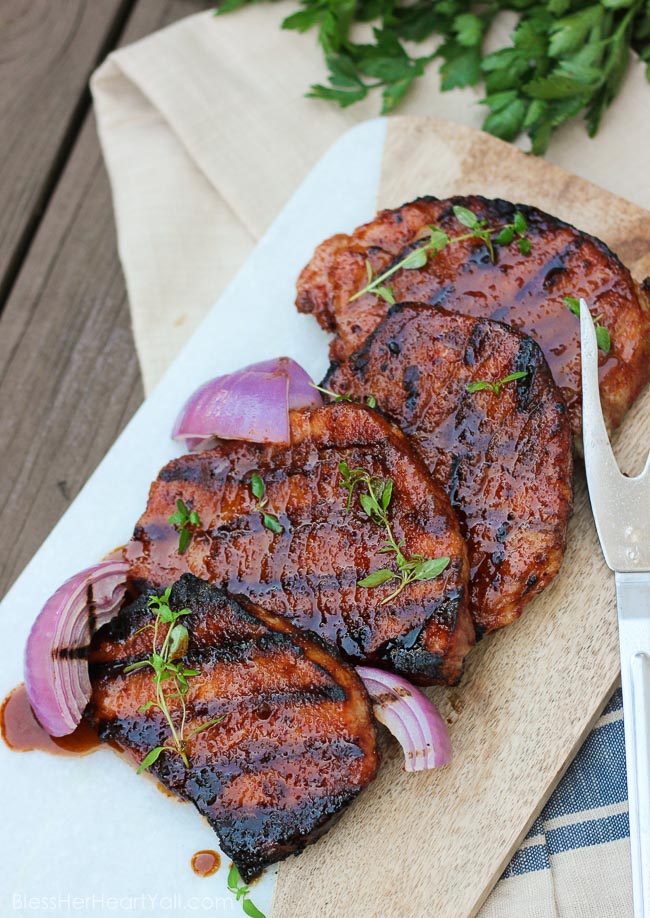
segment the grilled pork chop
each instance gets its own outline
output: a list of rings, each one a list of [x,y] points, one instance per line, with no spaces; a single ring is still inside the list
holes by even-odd
[[[399,270],[386,281],[397,302],[421,302],[480,317],[500,320],[536,338],[567,403],[573,432],[579,439],[581,427],[581,390],[578,318],[569,311],[562,297],[585,297],[594,316],[609,330],[612,344],[610,354],[600,353],[600,390],[604,413],[610,427],[615,428],[650,376],[650,298],[647,287],[640,287],[608,247],[595,238],[535,208],[476,196],[441,199],[424,197],[393,210],[382,210],[373,221],[356,229],[352,235],[335,235],[321,244],[297,280],[297,307],[301,312],[313,313],[323,328],[337,333],[330,350],[333,360],[342,360],[358,349],[388,311],[388,304],[373,292],[349,303],[351,297],[367,285],[367,261],[375,276],[390,268],[426,239],[428,224],[441,227],[452,237],[468,233],[453,214],[453,205],[468,207],[493,228],[511,222],[517,209],[524,214],[532,247],[529,255],[521,254],[516,242],[496,247],[494,263],[484,243],[476,238],[448,245],[419,269]]]
[[[218,834],[223,851],[232,859],[247,882],[266,866],[300,850],[325,832],[345,807],[375,778],[378,762],[370,701],[359,676],[314,635],[298,631],[287,620],[234,597],[190,575],[184,575],[173,587],[169,603],[172,610],[191,609],[182,620],[190,635],[182,664],[200,673],[188,678],[186,737],[196,728],[220,716],[224,719],[186,741],[187,769],[177,751],[165,751],[150,769],[168,789],[193,803]],[[170,743],[170,726],[156,707],[141,713],[140,707],[155,699],[155,687],[150,667],[124,674],[124,666],[151,655],[153,614],[144,595],[95,635],[91,652],[92,699],[86,715],[105,741],[111,740],[141,762],[152,748]],[[178,701],[170,700],[170,712],[177,728],[180,720]],[[161,626],[158,639],[161,644],[168,626]]]
[[[338,393],[361,399],[372,392],[380,409],[416,443],[437,483],[446,489],[459,516],[470,559],[470,609],[478,632],[500,628],[518,617],[527,602],[546,587],[559,570],[566,543],[566,530],[572,502],[572,463],[570,430],[564,401],[538,345],[532,339],[490,319],[478,319],[419,304],[395,305],[360,350],[340,365],[333,364],[323,385]],[[504,384],[497,393],[488,387],[471,393],[466,387],[474,382],[497,382],[518,371],[528,375]]]
[[[213,449],[174,460],[165,467],[151,487],[148,505],[125,552],[135,584],[161,586],[171,582],[185,570],[251,599],[335,644],[347,659],[389,667],[421,683],[456,683],[462,674],[463,659],[475,640],[468,604],[468,566],[466,549],[457,518],[444,491],[434,484],[421,458],[414,453],[405,436],[375,412],[361,406],[342,403],[290,413],[291,447],[222,441]],[[429,559],[448,557],[451,563],[438,578],[410,583],[397,597],[382,604],[399,585],[394,581],[374,587],[361,587],[358,582],[377,570],[395,567],[394,555],[383,553],[386,530],[366,517],[356,491],[347,511],[348,493],[341,483],[340,462],[394,482],[388,513],[396,540],[404,540],[403,552]],[[178,534],[167,522],[179,499],[200,515],[200,525],[185,555],[178,555]],[[255,472],[264,480],[267,502],[262,509],[252,493],[251,478]],[[264,526],[263,511],[276,516],[284,531],[277,533]]]

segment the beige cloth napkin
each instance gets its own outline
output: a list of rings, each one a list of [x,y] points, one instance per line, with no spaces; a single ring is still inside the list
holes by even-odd
[[[345,111],[302,95],[310,83],[325,80],[324,66],[313,36],[280,31],[279,22],[296,5],[283,1],[249,7],[218,19],[209,13],[193,16],[110,55],[91,80],[100,137],[112,185],[120,253],[131,303],[135,340],[147,392],[151,389],[291,194],[328,147],[351,125],[378,114],[376,97]],[[481,912],[481,918],[579,918],[618,918],[629,913],[629,884],[628,842],[622,839],[614,857],[608,845],[608,863],[597,863],[582,851],[570,852],[550,870],[526,873],[500,882]],[[633,64],[617,101],[607,114],[597,140],[589,140],[581,123],[566,125],[554,139],[548,159],[650,210],[650,180],[647,169],[650,144],[650,94],[641,64]],[[479,128],[484,114],[473,89],[440,94],[437,75],[432,68],[401,108],[401,114],[430,114]],[[509,28],[507,17],[500,25],[501,34]]]

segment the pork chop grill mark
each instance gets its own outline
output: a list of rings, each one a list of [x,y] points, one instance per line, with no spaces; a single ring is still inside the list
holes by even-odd
[[[369,570],[350,567],[343,571],[326,573],[315,571],[295,573],[283,573],[282,577],[271,579],[265,579],[263,583],[255,584],[255,595],[259,602],[265,596],[281,592],[285,594],[296,593],[304,586],[317,593],[336,593],[340,590],[356,586],[357,581],[368,574]],[[249,583],[247,579],[237,577],[241,585]]]
[[[63,647],[57,648],[53,648],[52,653],[52,658],[76,660],[87,659],[89,654],[89,645],[70,648]]]
[[[296,763],[304,766],[306,757],[321,758],[333,763],[332,769],[341,772],[365,755],[359,746],[360,737],[351,736],[347,738],[332,736],[316,741],[308,739],[278,744],[277,737],[271,736],[262,740],[240,741],[235,748],[210,752],[208,775],[212,775],[212,780],[205,780],[207,759],[199,757],[193,749],[197,764],[182,770],[183,787],[173,792],[187,799],[194,799],[188,789],[198,786],[201,792],[195,795],[214,810],[216,796],[238,778],[266,773],[279,766],[289,772]],[[156,722],[149,722],[147,736],[136,719],[122,719],[105,723],[101,730],[101,740],[107,742],[132,742],[136,734],[139,742],[145,745],[157,742],[159,735]],[[160,769],[167,783],[177,781],[179,773],[175,765],[178,759],[167,759],[160,762]],[[213,770],[219,768],[221,778],[214,779]],[[326,787],[322,797],[330,796]],[[350,780],[347,787],[353,788]]]
[[[462,470],[462,465],[463,455],[456,453],[452,455],[449,473],[447,488],[451,503],[454,508],[459,507],[459,489],[461,484]]]
[[[260,634],[209,646],[201,644],[197,645],[191,640],[185,657],[190,663],[190,668],[204,667],[208,663],[212,669],[216,663],[233,664],[253,658],[259,661],[272,659],[279,652],[291,648],[296,659],[302,659],[305,653],[291,641],[287,636],[278,632],[270,634]],[[106,661],[91,661],[90,666],[91,672],[98,677],[109,672],[119,674],[127,667],[147,659],[143,654],[126,656],[118,660]],[[321,675],[329,678],[325,670],[312,663],[313,668],[319,671]],[[321,641],[322,649],[331,652],[331,645]],[[185,622],[188,628],[196,627],[191,619]],[[317,644],[317,634],[310,637]]]
[[[90,638],[94,634],[97,625],[96,606],[93,590],[93,583],[88,583],[86,594],[86,603],[88,618],[88,623]]]
[[[551,268],[546,275],[543,282],[543,286],[545,290],[550,290],[553,288],[560,277],[568,271],[565,265],[556,266]]]
[[[167,787],[194,804],[218,832],[224,852],[234,860],[243,876],[250,879],[266,866],[313,841],[376,774],[377,764],[374,727],[367,695],[354,671],[306,633],[297,632],[285,619],[247,604],[247,610],[225,597],[224,593],[187,574],[173,590],[173,604],[194,609],[187,628],[209,638],[201,629],[216,627],[223,644],[247,634],[252,625],[287,636],[316,673],[327,673],[333,687],[343,691],[344,700],[278,706],[278,717],[271,725],[255,716],[257,701],[249,707],[237,703],[219,731],[208,739],[199,739],[188,748],[190,769],[185,770],[176,757],[162,757],[151,768]],[[133,675],[124,677],[125,683],[115,695],[112,673],[92,671],[93,697],[89,712],[104,739],[115,739],[138,757],[160,739],[156,725],[138,713],[139,688],[132,692],[128,688],[143,683]],[[113,644],[119,654],[122,638],[116,635],[133,632],[144,618],[146,597],[124,610],[95,640],[105,654]],[[274,679],[281,678],[274,697],[293,696],[290,673],[275,669]],[[234,688],[247,692],[249,668],[235,672]],[[222,663],[218,660],[205,675],[207,680],[223,678]],[[246,729],[246,738],[240,740],[236,731]],[[190,698],[190,719],[197,713]],[[219,746],[231,729],[230,742]],[[243,662],[254,667],[255,659]]]
[[[320,474],[320,469],[326,462],[330,462],[333,466],[338,466],[339,460],[338,455],[342,453],[346,455],[352,454],[356,451],[365,452],[371,444],[368,439],[348,440],[343,448],[338,445],[323,443],[319,451],[321,455],[317,467],[311,467],[271,469],[265,472],[266,486],[279,486],[289,479],[296,477],[305,477],[309,479]],[[211,467],[200,452],[182,458],[193,462],[186,461],[182,463],[173,461],[161,470],[157,479],[167,483],[178,482],[197,484],[202,484],[203,472]],[[134,538],[138,537],[142,528],[141,524],[137,524],[134,530]],[[213,488],[216,484],[212,481],[204,483],[206,487]],[[227,479],[229,471],[227,467],[223,472],[223,481]],[[336,454],[336,458],[331,459],[323,458],[329,453]],[[256,444],[251,444],[251,450],[258,448]],[[261,454],[264,448],[259,448]]]
[[[436,480],[446,486],[452,502],[461,512],[461,526],[469,538],[474,581],[492,582],[492,602],[496,602],[502,589],[508,598],[519,581],[514,569],[501,574],[512,549],[509,543],[506,555],[492,546],[500,540],[505,513],[496,505],[473,523],[475,500],[490,504],[491,497],[483,492],[481,467],[488,471],[497,460],[507,462],[504,498],[509,500],[508,481],[521,462],[524,481],[529,481],[531,472],[544,500],[544,475],[560,474],[559,504],[541,510],[544,519],[534,520],[537,495],[533,498],[530,510],[523,505],[531,546],[538,544],[536,532],[544,545],[553,544],[552,566],[544,571],[547,582],[554,574],[563,550],[569,496],[570,452],[565,415],[556,408],[562,400],[552,383],[540,350],[533,342],[504,325],[487,319],[475,319],[416,304],[401,304],[393,308],[364,344],[365,367],[363,374],[356,374],[354,356],[327,375],[327,384],[338,391],[339,385],[355,396],[361,385],[373,387],[386,413],[415,438]],[[513,387],[515,398],[506,399],[497,413],[516,411],[498,422],[477,415],[478,406],[462,394],[456,406],[448,403],[458,387],[447,384],[436,363],[437,339],[446,355],[451,347],[457,354],[459,372],[465,367],[469,377],[485,375],[477,360],[497,360],[494,373],[528,372],[524,394]],[[417,365],[431,368],[419,380],[422,402],[427,401],[413,418],[393,381],[404,372],[399,368]],[[401,348],[388,377],[380,376],[384,349],[389,340],[399,340]],[[436,412],[439,403],[442,418],[453,419],[439,436],[427,419],[430,411]],[[485,563],[473,555],[484,538],[486,550]],[[548,464],[548,472],[534,473],[535,462]],[[473,599],[477,610],[486,600],[474,590]],[[499,454],[510,441],[512,446],[510,458]],[[468,451],[458,453],[459,431]],[[513,421],[513,437],[503,439]],[[478,623],[481,630],[496,626],[492,623]],[[521,592],[525,595],[525,580],[521,579]],[[519,553],[527,542],[517,542]],[[494,480],[491,474],[486,479],[487,487]],[[475,481],[477,498],[471,498]],[[473,450],[480,447],[478,456],[473,457]],[[554,527],[554,513],[560,514]],[[521,576],[528,576],[524,565]],[[481,465],[481,456],[489,463]],[[466,519],[467,501],[470,509]]]
[[[527,411],[536,385],[536,374],[540,363],[544,361],[542,353],[532,338],[524,337],[521,342],[520,346],[513,363],[513,372],[526,372],[526,376],[517,379],[516,386],[517,409],[521,412]]]
[[[603,323],[619,343],[614,358],[600,360],[600,378],[604,409],[610,428],[615,427],[650,375],[650,283],[636,285],[617,257],[601,241],[531,207],[475,197],[450,199],[495,222],[510,208],[523,211],[535,242],[534,258],[507,257],[492,273],[477,266],[465,273],[466,252],[457,259],[445,259],[444,253],[426,269],[399,273],[394,290],[397,299],[427,301],[439,295],[441,286],[454,281],[445,306],[477,315],[481,312],[509,322],[539,337],[555,378],[567,397],[572,430],[579,437],[581,415],[578,330],[561,320],[561,293],[590,294],[599,312],[604,309]],[[298,306],[313,295],[314,311],[321,324],[336,325],[337,336],[332,345],[332,356],[340,359],[359,349],[387,309],[376,297],[369,297],[353,313],[346,308],[349,285],[345,283],[346,268],[354,272],[349,253],[366,251],[375,242],[393,254],[410,242],[425,223],[441,223],[450,211],[451,202],[424,198],[393,211],[381,211],[371,223],[359,228],[350,236],[340,235],[318,247],[315,259],[303,270],[298,283]],[[537,289],[522,301],[513,300],[520,287],[528,283],[533,274],[538,274]],[[561,276],[554,261],[559,251],[565,260]],[[482,285],[483,295],[473,298],[474,280]],[[541,263],[546,262],[545,269],[539,276]],[[351,329],[352,320],[357,327],[357,334]]]
[[[406,396],[406,408],[411,414],[415,411],[419,393],[418,390],[418,385],[420,373],[418,365],[413,365],[406,368],[403,375],[403,385]]]
[[[524,301],[530,294],[536,291],[546,291],[551,288],[546,284],[546,279],[549,274],[553,275],[556,282],[559,273],[566,275],[568,270],[565,264],[571,255],[575,253],[579,248],[575,240],[571,239],[564,247],[561,251],[553,255],[550,260],[544,263],[535,274],[533,274],[514,296],[514,300],[518,302]]]
[[[426,648],[426,640],[424,632],[426,621],[423,625],[417,626],[405,635],[400,636],[387,642],[381,649],[382,659],[407,671],[412,668],[415,675],[422,664],[422,660],[427,660],[428,664],[437,659],[442,663],[441,657]],[[454,630],[463,597],[463,591],[458,590],[450,593],[442,599],[434,613],[439,624],[443,627],[447,627],[450,631]],[[459,677],[455,684],[461,681]]]
[[[227,715],[234,712],[242,714],[245,710],[253,714],[259,706],[268,705],[271,709],[271,714],[281,706],[285,708],[296,708],[306,706],[314,707],[323,704],[348,701],[345,691],[341,686],[334,684],[314,688],[283,692],[277,691],[259,691],[249,694],[240,694],[234,699],[219,699],[212,701],[193,699],[193,717]],[[98,668],[92,672],[97,679],[103,675],[120,674],[120,670],[104,667],[102,673]],[[203,677],[209,677],[212,671],[209,667],[202,672]],[[156,717],[158,726],[165,727],[161,717]],[[106,723],[116,723],[120,718]],[[134,717],[134,723],[139,723],[138,719]]]
[[[297,487],[292,487],[288,515],[301,529],[290,538],[276,537],[270,545],[254,533],[241,538],[222,531],[196,539],[181,566],[167,537],[155,545],[136,541],[127,547],[126,556],[131,560],[131,580],[168,583],[175,569],[189,569],[259,600],[256,584],[238,581],[239,570],[260,570],[255,582],[282,583],[284,590],[264,594],[263,602],[292,621],[316,631],[347,653],[346,631],[353,630],[356,640],[361,622],[369,627],[365,653],[349,653],[355,662],[370,661],[382,641],[420,622],[422,616],[411,622],[403,606],[397,603],[384,613],[370,596],[360,602],[354,590],[315,592],[303,577],[295,582],[295,590],[287,592],[287,575],[314,567],[326,556],[339,582],[348,575],[341,571],[348,560],[364,574],[378,567],[376,553],[381,543],[361,521],[350,531],[350,521],[342,518],[342,503],[332,497],[339,490],[337,473],[332,466],[324,477],[324,465],[345,459],[356,465],[371,463],[372,470],[385,477],[398,473],[401,487],[397,489],[397,502],[391,517],[401,538],[415,537],[422,555],[459,558],[460,569],[452,568],[441,583],[428,587],[419,582],[416,593],[423,604],[439,599],[442,592],[464,584],[468,573],[464,545],[447,499],[434,487],[422,461],[403,435],[389,426],[378,412],[347,404],[331,404],[312,412],[294,412],[291,417],[293,446],[289,448],[266,447],[249,444],[219,443],[200,457],[189,456],[172,462],[171,474],[181,476],[183,463],[225,464],[230,469],[225,483],[207,483],[197,490],[180,482],[170,485],[162,480],[152,486],[148,507],[140,523],[165,517],[170,501],[178,496],[195,496],[203,519],[213,530],[225,508],[238,512],[246,490],[246,475],[254,468],[264,473],[268,465],[283,470],[302,469],[306,461],[314,470],[313,480],[300,479]],[[442,634],[440,647],[447,645],[456,670],[451,677],[451,663],[444,673],[430,672],[427,681],[456,681],[463,653],[459,650],[472,642],[466,602],[455,635]],[[306,522],[315,508],[341,525],[320,538],[321,523],[313,530],[314,539]],[[434,624],[429,628],[428,639],[433,644]],[[226,504],[221,489],[227,489]]]

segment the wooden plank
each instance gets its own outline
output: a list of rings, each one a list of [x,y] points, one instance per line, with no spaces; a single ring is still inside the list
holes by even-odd
[[[450,726],[455,755],[452,765],[435,773],[407,774],[401,770],[401,751],[391,743],[375,783],[321,842],[280,866],[273,918],[289,918],[307,901],[311,918],[370,918],[429,915],[465,918],[475,915],[586,736],[615,686],[619,672],[618,636],[613,576],[604,563],[590,511],[582,467],[576,473],[575,511],[569,528],[568,548],[560,575],[514,624],[483,639],[469,656],[467,670],[460,687],[430,691]],[[534,204],[602,237],[627,261],[638,281],[650,272],[650,213],[538,158],[528,156],[491,136],[433,119],[401,118],[389,121],[378,205],[395,206],[420,194],[448,195],[478,193]],[[638,474],[650,444],[650,391],[646,390],[628,415],[617,439],[617,455],[626,473]]]
[[[4,593],[83,485],[143,398],[132,337],[124,282],[118,260],[109,187],[97,141],[92,114],[87,119],[10,296],[0,322],[0,596]],[[205,8],[207,3],[194,0],[140,0],[129,22],[123,41],[131,42],[176,19]],[[101,520],[88,520],[90,526],[101,525]]]
[[[0,308],[12,283],[41,214],[52,183],[57,175],[89,101],[87,82],[90,73],[121,25],[133,0],[57,0],[56,4],[48,0],[0,0],[0,135],[3,139],[3,154],[0,169]]]

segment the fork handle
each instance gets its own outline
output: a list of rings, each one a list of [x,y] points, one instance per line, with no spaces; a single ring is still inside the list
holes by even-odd
[[[635,918],[650,918],[650,573],[616,573],[621,658],[621,675],[623,695],[631,848],[631,857]]]

